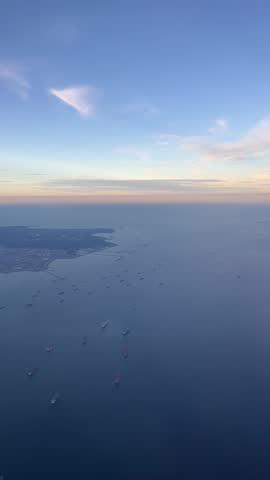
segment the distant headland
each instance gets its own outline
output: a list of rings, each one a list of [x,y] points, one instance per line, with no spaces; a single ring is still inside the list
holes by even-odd
[[[115,246],[115,244],[110,242],[104,237],[99,235],[110,234],[114,233],[112,228],[81,229],[38,228],[23,226],[12,226],[10,227],[0,227],[0,273],[7,273],[23,271],[41,271],[46,270],[53,261],[59,259],[69,259],[78,257],[96,251]]]

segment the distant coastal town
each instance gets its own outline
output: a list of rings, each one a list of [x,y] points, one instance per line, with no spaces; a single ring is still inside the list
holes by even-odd
[[[0,227],[0,273],[9,273],[23,271],[41,271],[46,270],[53,261],[59,259],[69,259],[88,254],[92,252],[115,246],[115,244],[106,239],[104,235],[112,235],[113,229],[107,228],[85,229],[70,229],[38,228],[23,226],[9,226],[7,227]]]

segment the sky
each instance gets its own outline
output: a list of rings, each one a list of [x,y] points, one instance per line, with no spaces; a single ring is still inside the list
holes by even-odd
[[[64,0],[0,0],[0,203],[43,202],[253,202],[270,200],[270,69],[269,56],[270,34],[270,4],[268,0],[136,0]]]

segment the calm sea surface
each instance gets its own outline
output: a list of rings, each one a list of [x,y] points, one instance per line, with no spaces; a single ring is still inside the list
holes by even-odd
[[[0,469],[8,480],[29,479],[34,480],[79,479],[100,480],[224,480],[267,480],[270,476],[270,206],[209,205],[157,206],[26,206],[0,207],[0,225],[26,225],[48,227],[113,227],[115,247],[73,260],[54,261],[47,272],[0,274],[0,305],[7,307],[0,312]],[[50,400],[56,391],[61,395],[55,406],[50,406]],[[28,379],[27,370],[38,368],[36,375]],[[54,344],[54,352],[44,351],[49,344]],[[120,332],[130,328],[130,334],[123,338]],[[116,388],[113,381],[120,375],[120,386]],[[110,321],[104,332],[100,324]],[[83,336],[87,336],[87,344],[82,346]]]

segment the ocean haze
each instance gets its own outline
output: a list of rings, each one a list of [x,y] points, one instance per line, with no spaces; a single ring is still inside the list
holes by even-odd
[[[270,205],[198,205],[104,205],[0,206],[0,226],[22,225],[49,228],[111,228],[115,231],[109,237],[117,246],[79,258],[55,261],[46,272],[24,272],[0,275],[0,306],[6,306],[0,312],[1,392],[0,469],[8,480],[26,479],[83,479],[152,480],[175,479],[194,480],[200,478],[211,480],[268,479],[270,471],[269,448],[270,424],[270,378],[268,368],[270,357],[269,297],[270,281]],[[48,403],[56,391],[62,396],[54,408]],[[27,378],[27,371],[36,367],[38,371],[33,378]],[[114,379],[120,373],[120,388],[115,388]],[[52,343],[55,351],[45,352],[46,347]],[[109,323],[104,332],[100,327],[107,319]],[[131,329],[125,340],[120,332]],[[123,349],[128,347],[128,358],[123,358]],[[83,337],[87,335],[87,345],[82,345]]]

